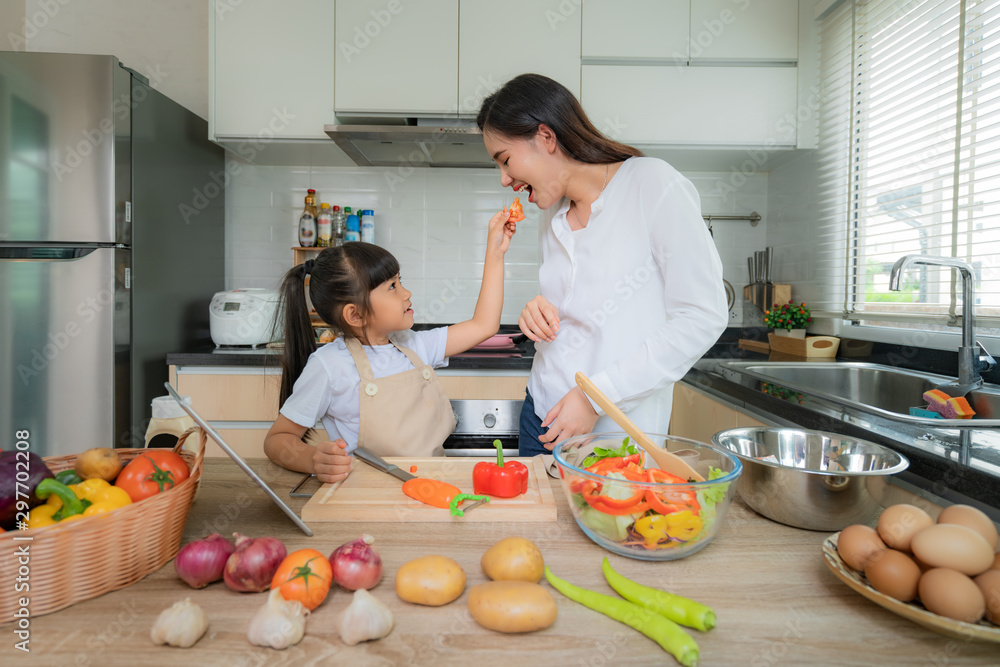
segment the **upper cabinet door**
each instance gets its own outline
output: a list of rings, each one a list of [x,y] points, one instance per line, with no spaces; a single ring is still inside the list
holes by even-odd
[[[689,55],[690,0],[584,0],[582,7],[583,16],[582,31],[582,54],[583,58],[606,59],[666,59],[685,62]]]
[[[475,116],[483,99],[513,77],[523,73],[537,73],[558,80],[579,99],[580,83],[581,13],[579,4],[560,0],[506,0],[502,4],[491,0],[461,0],[459,18],[459,92],[458,96],[459,112],[467,116]]]
[[[691,2],[690,33],[690,57],[692,62],[702,60],[713,61],[798,61],[798,0],[714,0],[696,0]]]
[[[334,123],[334,82],[333,3],[328,0],[288,0],[278,3],[267,0],[244,0],[237,5],[225,0],[215,0],[211,23],[213,58],[211,62],[210,135],[214,138],[241,137],[259,137],[270,133],[281,138],[326,138],[323,128],[325,124]]]
[[[416,116],[437,116],[454,114],[457,107],[458,0],[425,0],[405,3],[400,0],[342,0],[336,3],[336,35],[335,102],[338,115],[363,115],[369,113],[410,114]]]

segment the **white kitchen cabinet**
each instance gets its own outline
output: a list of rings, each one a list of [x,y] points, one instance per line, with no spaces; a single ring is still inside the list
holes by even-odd
[[[584,65],[582,77],[582,103],[587,114],[598,128],[613,128],[611,135],[616,139],[635,144],[792,147],[796,145],[796,127],[788,119],[788,114],[794,114],[797,94],[797,75],[795,67],[713,67]]]
[[[690,28],[690,57],[692,63],[719,61],[748,61],[761,62],[774,61],[795,62],[798,58],[798,12],[799,0],[696,0],[691,3]]]
[[[461,0],[459,20],[459,70],[458,105],[461,114],[475,116],[483,99],[516,75],[529,72],[545,75],[565,85],[578,98],[580,85],[581,14],[578,5],[561,0],[507,0],[500,4],[492,0]]]
[[[582,57],[597,59],[649,59],[687,61],[689,53],[690,0],[584,0],[582,7]]]
[[[243,0],[239,4],[226,0],[214,0],[209,22],[210,117],[209,122],[210,137],[217,140],[232,138],[326,139],[323,124],[334,123],[334,12],[331,0],[289,0],[279,3],[262,0]]]
[[[335,106],[338,115],[359,115],[383,113],[435,116],[455,114],[457,105],[459,0],[423,0],[418,3],[399,0],[343,0],[336,3]]]

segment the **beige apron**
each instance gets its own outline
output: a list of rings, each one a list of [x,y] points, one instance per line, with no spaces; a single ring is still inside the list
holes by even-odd
[[[345,341],[360,375],[360,420],[358,444],[382,457],[393,456],[426,457],[444,455],[443,443],[456,427],[456,420],[449,400],[433,369],[408,348],[394,344],[414,365],[413,369],[385,377],[375,378],[368,358],[359,341],[353,338]]]

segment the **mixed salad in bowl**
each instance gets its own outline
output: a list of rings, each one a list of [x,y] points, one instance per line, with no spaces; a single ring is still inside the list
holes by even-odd
[[[671,560],[688,555],[704,547],[715,535],[735,492],[734,484],[743,469],[739,459],[727,452],[708,444],[676,437],[649,435],[652,439],[679,445],[698,454],[694,467],[706,479],[702,483],[684,479],[656,467],[655,461],[623,434],[587,434],[560,442],[553,451],[559,469],[563,487],[578,525],[595,542],[618,554],[646,560]]]

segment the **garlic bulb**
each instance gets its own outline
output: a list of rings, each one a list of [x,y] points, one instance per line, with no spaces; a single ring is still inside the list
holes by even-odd
[[[251,620],[247,633],[248,640],[255,645],[281,649],[297,644],[303,638],[306,617],[310,612],[300,602],[293,600],[284,600],[279,589],[271,589],[267,602]]]
[[[151,631],[151,640],[158,645],[168,644],[172,646],[186,648],[194,645],[204,633],[208,625],[207,616],[200,606],[191,602],[189,597],[179,601],[160,613]]]
[[[390,609],[383,603],[374,597],[366,589],[358,589],[354,594],[352,602],[340,615],[338,621],[338,627],[341,638],[346,645],[354,645],[364,641],[382,638],[390,633],[393,626],[393,617]]]

